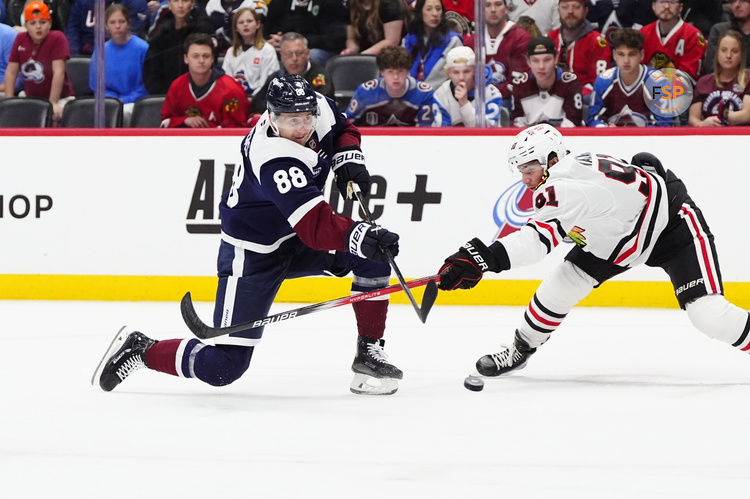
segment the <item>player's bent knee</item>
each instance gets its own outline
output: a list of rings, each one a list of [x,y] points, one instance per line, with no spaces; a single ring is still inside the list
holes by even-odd
[[[213,386],[225,386],[239,379],[244,373],[248,369],[254,347],[245,347],[226,345],[219,345],[215,346],[208,346],[200,351],[195,360],[195,375],[201,380]]]
[[[727,343],[734,343],[742,331],[747,318],[747,312],[726,300],[725,296],[718,294],[711,294],[694,300],[686,305],[686,310],[691,321],[695,327],[708,336]]]

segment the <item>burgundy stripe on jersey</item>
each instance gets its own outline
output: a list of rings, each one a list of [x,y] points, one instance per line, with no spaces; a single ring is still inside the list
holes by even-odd
[[[535,294],[526,311],[524,317],[527,323],[531,328],[544,333],[551,333],[560,325],[566,314],[560,314],[552,312],[547,308],[542,305]]]
[[[721,293],[718,283],[716,268],[718,267],[713,250],[697,215],[693,208],[687,204],[683,204],[680,210],[680,214],[687,223],[689,228],[695,239],[697,239],[696,250],[698,262],[701,270],[704,285],[709,294]]]
[[[618,265],[627,265],[623,262],[632,256],[642,253],[650,245],[654,226],[658,217],[658,207],[662,197],[661,186],[658,182],[653,181],[651,175],[644,173],[645,177],[648,182],[648,196],[646,205],[639,216],[638,221],[635,226],[633,232],[621,240],[615,248],[609,260]],[[627,250],[622,250],[623,246],[635,237],[632,245]],[[641,245],[641,238],[644,239]]]
[[[347,230],[351,227],[354,222],[352,218],[338,216],[333,211],[331,206],[326,201],[320,201],[317,205],[307,212],[293,228],[303,243],[311,248],[319,250],[331,250],[346,251],[346,243],[345,238]]]

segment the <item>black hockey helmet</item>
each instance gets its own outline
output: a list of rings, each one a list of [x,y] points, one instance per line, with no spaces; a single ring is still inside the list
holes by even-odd
[[[291,113],[310,112],[314,115],[318,114],[317,98],[315,92],[307,81],[302,77],[298,75],[285,75],[274,78],[271,82],[267,91],[267,108],[269,112],[278,115],[282,113]]]

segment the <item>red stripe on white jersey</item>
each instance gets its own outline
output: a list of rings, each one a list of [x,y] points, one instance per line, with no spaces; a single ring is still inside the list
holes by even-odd
[[[715,257],[706,235],[693,208],[684,203],[680,209],[680,216],[686,221],[693,236],[697,240],[696,249],[697,257],[706,290],[709,294],[721,293],[717,283],[716,273],[714,267]]]
[[[642,221],[642,225],[639,229],[634,242],[632,246],[626,250],[625,250],[615,259],[614,263],[618,265],[620,264],[629,257],[639,248],[640,242],[640,237],[645,227],[646,231],[650,224],[652,216],[655,216],[654,210],[659,208],[654,208],[654,192],[651,177],[647,175],[645,177],[648,182],[648,190],[649,194],[647,200],[647,204],[645,208],[645,215]]]
[[[553,247],[555,247],[559,245],[559,241],[557,238],[554,228],[550,225],[543,222],[538,221],[534,220],[533,223],[549,232],[553,243]]]

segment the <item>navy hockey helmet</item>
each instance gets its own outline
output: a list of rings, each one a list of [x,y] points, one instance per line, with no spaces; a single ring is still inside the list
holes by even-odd
[[[267,108],[269,112],[278,115],[282,113],[295,113],[310,112],[314,115],[318,115],[318,109],[316,93],[308,82],[302,77],[298,75],[285,75],[274,78],[271,82],[267,91]]]

